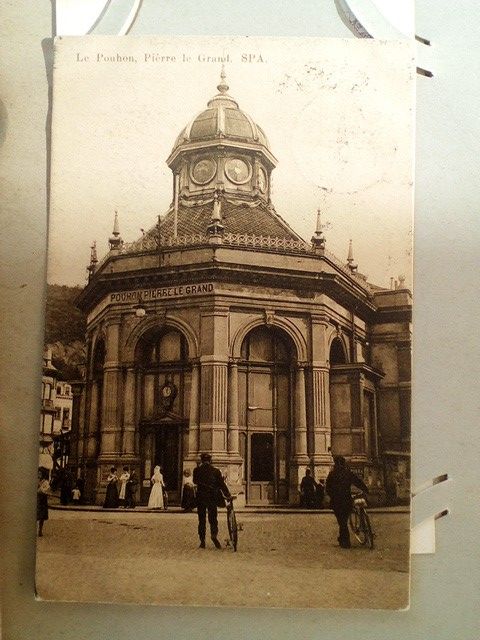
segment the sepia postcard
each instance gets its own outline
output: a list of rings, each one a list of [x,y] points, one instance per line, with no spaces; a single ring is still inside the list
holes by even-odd
[[[36,588],[38,599],[173,605],[365,609],[405,609],[409,606],[410,447],[414,97],[415,64],[411,42],[321,38],[180,37],[87,37],[56,38],[53,83],[48,280],[38,471]]]

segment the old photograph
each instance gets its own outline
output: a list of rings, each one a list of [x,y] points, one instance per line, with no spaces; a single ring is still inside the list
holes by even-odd
[[[411,42],[323,38],[89,37],[56,38],[52,108],[48,277],[37,495],[37,597],[50,600],[177,605],[311,608],[404,609],[409,605],[412,264],[414,109],[414,62]]]

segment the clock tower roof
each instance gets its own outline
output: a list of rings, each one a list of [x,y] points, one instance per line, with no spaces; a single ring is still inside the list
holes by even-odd
[[[246,113],[240,109],[238,104],[228,93],[229,87],[226,81],[226,75],[223,66],[220,82],[217,86],[218,93],[207,103],[207,108],[197,115],[186,125],[177,138],[167,163],[170,165],[178,155],[179,151],[196,148],[203,143],[228,142],[238,145],[245,143],[250,147],[255,147],[265,150],[272,159],[268,140],[262,128]]]

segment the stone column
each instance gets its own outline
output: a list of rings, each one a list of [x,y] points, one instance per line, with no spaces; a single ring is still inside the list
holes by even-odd
[[[187,457],[191,459],[198,457],[199,445],[199,367],[199,362],[195,360],[192,364],[190,400],[189,430],[188,435],[188,446]]]
[[[99,462],[115,462],[120,454],[119,448],[121,430],[120,426],[119,403],[120,378],[121,372],[119,360],[119,349],[120,317],[111,319],[107,327],[106,350],[106,361],[104,365],[101,440]]]
[[[228,453],[236,457],[239,457],[239,431],[238,408],[238,365],[235,360],[231,360],[229,367],[228,394],[228,426],[227,437]]]
[[[297,463],[308,464],[309,460],[307,453],[307,424],[306,401],[305,376],[305,363],[298,363],[296,374],[296,385],[295,404],[296,410],[295,433],[295,453],[294,457]]]
[[[295,374],[295,399],[294,406],[295,410],[294,419],[294,448],[289,476],[289,502],[296,505],[299,501],[299,484],[305,472],[306,467],[311,463],[307,453],[307,419],[306,398],[305,375],[305,363],[298,363]]]
[[[98,449],[99,437],[99,427],[98,422],[99,408],[98,404],[99,400],[99,385],[97,380],[92,380],[89,384],[88,396],[89,394],[88,420],[85,450],[85,457],[91,459],[96,457]]]
[[[126,370],[123,397],[123,435],[122,452],[125,457],[135,458],[136,450],[135,443],[136,421],[136,372],[133,365],[129,365]]]

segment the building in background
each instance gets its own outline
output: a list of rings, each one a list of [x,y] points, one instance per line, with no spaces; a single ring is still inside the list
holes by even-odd
[[[65,468],[68,464],[69,446],[73,400],[71,384],[58,379],[59,372],[52,363],[52,350],[48,348],[44,352],[42,376],[42,400],[40,426],[40,451],[39,466],[49,470],[50,475],[56,470]]]
[[[277,163],[264,132],[229,94],[223,73],[217,95],[179,134],[167,162],[173,174],[173,204],[159,222],[134,243],[123,243],[116,216],[109,252],[99,263],[93,246],[88,284],[78,299],[79,307],[88,314],[86,381],[79,410],[78,424],[72,437],[72,458],[86,482],[86,492],[101,504],[111,465],[135,468],[142,481],[142,500],[147,498],[154,466],[161,465],[172,502],[180,498],[182,471],[194,468],[201,452],[208,451],[241,501],[252,505],[297,504],[299,481],[309,467],[317,479],[326,478],[334,453],[346,456],[352,468],[362,475],[376,501],[395,500],[409,493],[411,297],[401,278],[390,290],[369,283],[356,266],[351,243],[346,262],[327,251],[319,213],[311,241],[306,243],[276,212],[270,196],[272,173]]]

